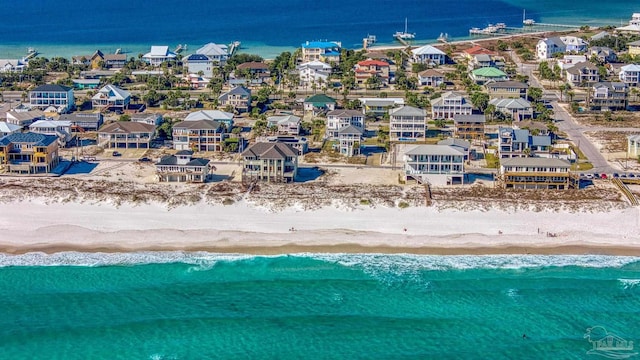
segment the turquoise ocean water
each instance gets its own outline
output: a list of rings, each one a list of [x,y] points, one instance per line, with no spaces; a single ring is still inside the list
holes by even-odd
[[[470,27],[484,27],[491,23],[503,22],[512,27],[521,27],[523,10],[527,10],[527,17],[540,22],[585,25],[620,24],[629,20],[633,12],[640,11],[640,4],[627,0],[596,1],[546,0],[466,0],[446,1],[424,0],[379,0],[365,5],[362,1],[346,0],[327,0],[316,2],[301,0],[252,0],[223,2],[199,0],[189,1],[166,0],[144,1],[113,0],[106,2],[88,2],[81,0],[67,0],[63,2],[49,0],[5,1],[0,3],[0,13],[4,15],[0,25],[0,58],[22,57],[28,47],[34,47],[45,57],[79,55],[91,53],[98,47],[105,52],[112,52],[119,48],[134,56],[148,51],[151,45],[167,45],[188,44],[187,53],[209,42],[228,43],[238,40],[242,42],[244,52],[257,53],[271,59],[284,50],[291,51],[307,40],[340,40],[346,48],[360,48],[367,33],[377,35],[380,44],[393,44],[392,33],[404,29],[404,21],[407,17],[409,31],[417,33],[416,44],[432,42],[444,31],[454,38],[466,37]]]
[[[178,253],[96,254],[65,253],[50,255],[0,256],[0,359],[499,359],[603,359],[587,353],[593,346],[584,336],[588,328],[600,326],[622,338],[640,344],[640,258],[593,256],[428,256],[406,255],[304,255],[271,257]]]

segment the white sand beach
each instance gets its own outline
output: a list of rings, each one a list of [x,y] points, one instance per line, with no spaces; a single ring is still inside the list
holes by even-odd
[[[242,201],[231,205],[212,205],[204,202],[168,209],[165,204],[124,204],[116,206],[108,202],[50,202],[41,197],[21,202],[0,203],[0,252],[21,253],[33,251],[55,252],[64,250],[95,251],[177,250],[246,253],[338,252],[429,253],[437,254],[514,253],[548,253],[640,255],[640,209],[630,207],[605,211],[567,211],[439,210],[433,207],[420,206],[403,209],[398,208],[359,206],[348,209],[329,206],[314,210],[303,210],[293,207],[278,211],[273,211],[248,204]]]

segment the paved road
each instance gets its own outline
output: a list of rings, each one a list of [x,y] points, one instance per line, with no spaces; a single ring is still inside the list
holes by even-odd
[[[523,74],[529,76],[529,84],[534,87],[538,87],[543,89],[543,99],[554,99],[551,102],[559,130],[565,132],[570,140],[578,147],[592,164],[594,168],[589,172],[604,173],[611,173],[619,170],[610,166],[608,162],[595,146],[584,134],[585,131],[598,131],[594,128],[586,127],[579,125],[565,109],[559,105],[558,101],[560,94],[558,90],[545,90],[532,71],[538,66],[533,64],[525,64],[521,62],[519,58],[512,53],[512,58]]]

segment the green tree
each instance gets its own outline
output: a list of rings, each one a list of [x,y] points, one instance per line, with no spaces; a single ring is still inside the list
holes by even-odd
[[[543,91],[541,88],[534,87],[530,87],[528,90],[528,96],[530,100],[534,102],[538,102],[542,99]]]
[[[471,98],[470,99],[473,105],[481,111],[484,112],[484,111],[487,107],[489,102],[489,95],[485,93],[479,92],[475,92],[471,94]]]

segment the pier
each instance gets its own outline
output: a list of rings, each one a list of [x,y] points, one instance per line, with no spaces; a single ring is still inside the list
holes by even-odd
[[[232,55],[241,47],[241,42],[239,41],[233,41],[229,46],[229,54]]]
[[[403,45],[406,46],[410,46],[410,44],[406,40],[399,36],[395,36],[395,39]]]

